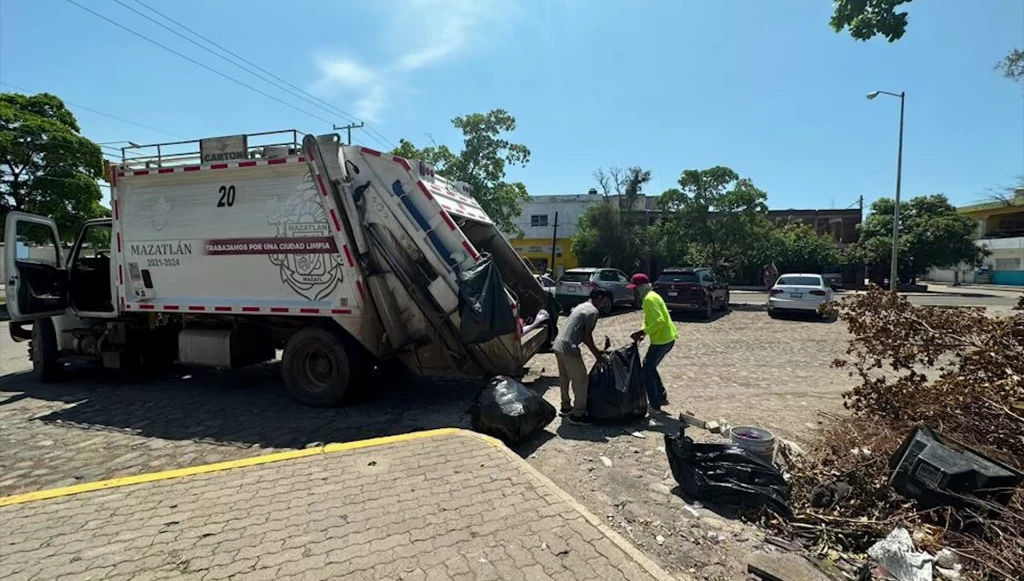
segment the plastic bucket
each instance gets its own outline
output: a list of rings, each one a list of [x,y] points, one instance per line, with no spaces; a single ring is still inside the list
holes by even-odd
[[[741,448],[748,451],[769,463],[773,462],[776,441],[774,435],[765,429],[752,426],[737,426],[729,428],[729,435],[732,443]]]

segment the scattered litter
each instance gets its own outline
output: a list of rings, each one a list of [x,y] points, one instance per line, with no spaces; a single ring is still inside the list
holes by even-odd
[[[764,506],[789,519],[793,517],[790,503],[791,489],[780,471],[769,463],[749,452],[733,445],[696,443],[685,435],[685,426],[681,426],[678,436],[665,436],[667,454],[672,474],[687,497],[712,501],[719,505],[748,508]]]
[[[367,465],[371,467],[373,467],[377,465],[377,462],[375,461],[369,461]]]
[[[659,446],[656,448],[658,452],[665,453],[665,447],[663,446]]]
[[[832,482],[817,486],[812,490],[810,500],[810,505],[815,508],[830,508],[836,505],[850,494],[852,489],[846,482]]]
[[[935,554],[935,566],[947,569],[954,569],[959,563],[959,558],[955,552],[947,548],[943,548]]]
[[[876,561],[886,569],[899,581],[932,581],[933,577],[932,572],[934,557],[926,553],[917,551],[909,532],[904,527],[896,527],[886,538],[879,541],[868,549],[868,554]]]
[[[637,431],[631,432],[631,436],[642,439],[646,437],[646,436],[643,432]]]
[[[1015,488],[1024,481],[1024,474],[939,434],[927,426],[918,426],[906,439],[889,461],[889,465],[894,471],[890,481],[893,488],[904,497],[917,500],[919,506],[926,509],[938,506],[963,506],[965,495],[973,495],[984,500],[1005,505],[1009,502]]]
[[[471,411],[471,425],[474,430],[498,438],[507,444],[514,444],[522,441],[551,423],[557,415],[557,410],[539,395],[515,380],[504,376],[497,376],[480,393]]]
[[[679,415],[679,422],[688,425],[702,429],[706,429],[706,423],[703,419],[697,418],[691,411],[687,411]]]
[[[663,545],[666,541],[665,537],[659,534],[655,538],[656,541],[658,545]]]
[[[608,467],[612,467],[613,465],[612,460],[604,456],[600,456],[600,459],[605,466]]]
[[[721,433],[721,425],[716,421],[705,422],[705,429],[713,433]]]

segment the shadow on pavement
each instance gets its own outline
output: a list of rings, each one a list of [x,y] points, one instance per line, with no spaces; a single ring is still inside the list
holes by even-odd
[[[0,402],[0,407],[26,397],[75,405],[35,417],[31,421],[78,425],[95,429],[108,429],[168,440],[191,440],[237,446],[271,448],[300,448],[319,443],[342,442],[444,427],[469,427],[468,410],[483,383],[470,381],[429,381],[410,376],[395,384],[375,383],[372,391],[346,407],[322,409],[304,407],[292,402],[283,388],[277,363],[235,371],[177,368],[169,374],[147,376],[93,368],[69,369],[69,379],[56,384],[39,384],[27,373],[4,376],[4,391],[22,392]]]

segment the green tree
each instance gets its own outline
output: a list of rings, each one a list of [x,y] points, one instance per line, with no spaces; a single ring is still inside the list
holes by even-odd
[[[45,93],[29,96],[12,93],[0,94],[0,213],[4,218],[9,211],[22,211],[48,216],[54,219],[65,240],[72,240],[85,220],[110,214],[101,204],[102,196],[97,182],[103,175],[103,160],[100,147],[82,135],[75,117],[58,97]],[[0,231],[4,222],[0,218]]]
[[[409,141],[402,139],[392,153],[406,158],[422,160],[434,166],[435,170],[446,178],[465,182],[472,187],[473,195],[497,226],[504,232],[513,232],[517,230],[514,221],[521,211],[521,203],[529,198],[526,187],[522,182],[509,182],[505,180],[506,168],[510,165],[524,166],[529,162],[530,150],[524,145],[512,142],[503,136],[516,130],[516,119],[503,109],[496,109],[486,113],[474,113],[452,119],[453,125],[463,133],[464,142],[462,150],[457,153],[443,145],[418,148]]]
[[[986,254],[985,250],[975,244],[974,237],[976,226],[974,220],[957,212],[955,208],[943,194],[914,197],[900,206],[900,229],[897,270],[899,278],[904,281],[912,281],[931,268],[949,267],[962,263],[979,265]],[[883,273],[887,276],[890,271],[892,242],[893,209],[894,205],[892,199],[884,198],[873,202],[869,215],[862,225],[862,231],[858,251],[864,262],[872,267],[873,271]]]
[[[772,226],[767,217],[767,194],[756,187],[750,179],[742,178],[729,167],[717,166],[702,170],[691,169],[683,172],[679,180],[679,187],[668,190],[662,194],[659,203],[665,214],[658,229],[660,240],[659,245],[668,261],[714,266],[728,274],[736,274],[745,268],[765,266],[770,254],[769,234]],[[677,256],[682,251],[686,256]]]
[[[580,218],[576,232],[571,240],[573,253],[585,265],[605,265],[627,270],[647,270],[652,254],[650,232],[647,228],[647,216],[644,207],[638,207],[637,201],[643,193],[643,188],[651,179],[651,172],[638,167],[631,167],[625,170],[613,167],[608,170],[598,169],[593,175],[605,197],[603,202],[589,207]]]
[[[877,35],[884,36],[890,43],[899,40],[905,34],[908,23],[908,14],[904,11],[899,11],[900,6],[910,4],[911,0],[834,0],[834,13],[830,20],[830,25],[837,33],[847,29],[851,36],[857,40],[866,41]],[[1024,83],[1024,51],[1015,48],[994,67],[1008,79]]]
[[[800,222],[794,222],[777,227],[772,233],[771,246],[771,257],[781,273],[794,272],[822,273],[826,270],[840,266],[842,259],[838,246],[832,238],[826,235],[819,235],[810,225]]]

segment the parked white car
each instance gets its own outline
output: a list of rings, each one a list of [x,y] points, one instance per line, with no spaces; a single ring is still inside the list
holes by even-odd
[[[784,274],[778,278],[775,284],[770,290],[767,307],[769,316],[774,318],[783,313],[790,312],[794,313],[798,312],[803,313],[816,312],[821,305],[833,300],[833,291],[820,274]]]

